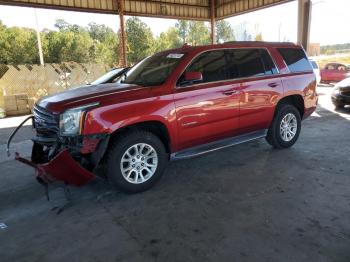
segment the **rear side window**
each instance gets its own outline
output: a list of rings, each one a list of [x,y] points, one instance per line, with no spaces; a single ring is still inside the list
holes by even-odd
[[[312,68],[303,50],[299,48],[279,48],[277,49],[283,58],[286,64],[291,72],[295,72],[312,71]]]
[[[268,52],[264,49],[233,49],[228,51],[228,59],[231,66],[230,70],[231,78],[235,78],[240,77],[240,78],[249,77],[269,75],[276,74],[277,70]]]
[[[264,63],[265,69],[265,75],[277,74],[278,72],[276,67],[271,57],[267,51],[268,50],[262,49],[259,50]]]
[[[193,71],[202,73],[203,79],[202,83],[218,81],[225,80],[229,79],[228,70],[228,65],[226,61],[225,53],[222,49],[217,51],[212,51],[206,52],[198,56],[186,70],[188,72],[193,72]]]

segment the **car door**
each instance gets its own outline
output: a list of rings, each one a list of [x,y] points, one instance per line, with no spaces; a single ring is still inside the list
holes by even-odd
[[[283,87],[276,67],[267,50],[265,49],[245,48],[247,49],[234,49],[230,51],[229,55],[234,66],[233,70],[238,72],[241,81],[240,94],[240,113],[239,121],[240,133],[247,133],[262,130],[268,128],[274,114],[274,110],[276,102],[279,97],[283,92]]]
[[[347,71],[347,67],[344,65],[341,64],[337,65],[335,73],[334,80],[337,82],[341,81],[346,78]]]
[[[337,69],[338,65],[336,64],[329,64],[327,67],[327,75],[326,80],[331,81],[335,81],[337,76]]]
[[[209,142],[236,135],[238,128],[239,102],[239,83],[229,79],[227,62],[224,50],[215,50],[213,51],[207,51],[199,55],[190,63],[185,72],[202,72],[203,80],[197,83],[183,84],[182,80],[184,75],[180,78],[174,94],[174,99],[176,111],[180,149],[182,149]]]

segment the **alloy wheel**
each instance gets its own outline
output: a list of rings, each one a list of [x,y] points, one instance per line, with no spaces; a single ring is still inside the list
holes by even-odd
[[[155,174],[158,164],[158,155],[155,149],[151,145],[144,143],[138,143],[128,148],[122,156],[120,166],[121,172],[123,176],[129,183],[136,184],[140,184],[145,182],[151,178]]]
[[[288,142],[292,140],[295,136],[297,132],[298,127],[297,120],[296,116],[292,113],[287,113],[283,118],[280,124],[280,135],[283,141]]]

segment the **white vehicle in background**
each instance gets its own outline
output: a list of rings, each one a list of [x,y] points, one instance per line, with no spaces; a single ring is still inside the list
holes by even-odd
[[[317,83],[318,85],[321,81],[321,77],[320,70],[318,63],[315,60],[311,59],[309,59],[310,62],[312,66],[314,72],[316,76]]]

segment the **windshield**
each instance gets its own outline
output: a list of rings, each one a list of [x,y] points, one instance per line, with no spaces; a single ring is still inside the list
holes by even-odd
[[[102,84],[107,82],[112,78],[115,76],[125,68],[117,68],[115,69],[114,69],[101,76],[101,77],[97,79],[90,84],[94,85],[97,85]]]
[[[155,86],[163,84],[171,73],[176,67],[184,55],[183,53],[161,53],[150,57],[146,58],[132,68],[126,75],[125,79],[121,83],[131,84],[135,84],[143,86]]]

